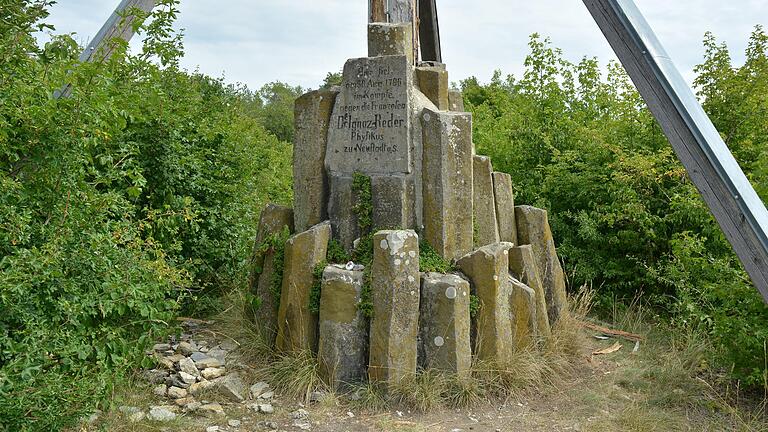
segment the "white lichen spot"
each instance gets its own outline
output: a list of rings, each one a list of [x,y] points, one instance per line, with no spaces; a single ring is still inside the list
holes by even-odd
[[[504,250],[504,255],[508,255],[509,253],[509,251],[508,250]]]
[[[444,337],[438,336],[434,338],[434,344],[438,347],[442,347],[445,343]]]
[[[388,249],[388,243],[386,239],[382,239],[380,243],[380,247],[385,250]]]
[[[431,117],[429,113],[425,113],[423,116],[423,119],[428,122],[429,120],[430,122]]]
[[[493,278],[494,281],[498,281],[499,280],[498,275],[494,275]]]
[[[455,287],[448,287],[446,290],[445,294],[448,299],[455,299],[457,296],[457,291]]]
[[[416,256],[416,252],[414,251],[409,251],[408,254],[411,258],[415,258]]]
[[[402,262],[400,259],[395,259],[394,264],[396,266],[400,266]]]
[[[390,254],[393,256],[399,254],[402,248],[404,247],[405,243],[406,234],[402,232],[394,232],[387,235],[387,240],[390,247]]]
[[[406,260],[405,263],[406,265],[410,265],[410,260]]]
[[[412,290],[411,292],[410,290],[410,294],[413,296],[415,296],[416,292]]]
[[[415,278],[414,277],[409,275],[408,277],[408,281],[411,282],[411,283],[415,281]]]

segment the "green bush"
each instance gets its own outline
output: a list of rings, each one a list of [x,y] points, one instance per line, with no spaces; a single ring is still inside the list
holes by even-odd
[[[69,36],[56,36],[42,48],[31,34],[43,28],[49,2],[26,0],[0,0],[0,54],[4,61],[0,73],[0,335],[0,430],[61,430],[103,402],[126,370],[146,361],[142,351],[153,339],[175,330],[174,319],[181,308],[196,309],[195,297],[244,281],[250,238],[254,237],[258,211],[266,201],[290,201],[290,146],[266,131],[253,111],[254,94],[198,74],[189,75],[176,67],[182,48],[180,37],[169,29],[177,13],[176,0],[164,0],[143,26],[144,51],[128,56],[126,43],[115,42],[115,54],[106,63],[77,64],[78,46]],[[66,83],[72,84],[72,97],[57,99],[52,95]]]
[[[584,59],[577,64],[568,63],[546,40],[533,35],[524,75],[519,79],[497,73],[489,84],[482,85],[472,78],[462,83],[466,105],[474,114],[474,139],[479,152],[492,156],[495,168],[512,174],[518,202],[546,207],[572,287],[590,283],[599,287],[604,308],[616,298],[633,299],[638,293],[682,326],[694,325],[709,333],[720,346],[719,364],[733,369],[734,376],[751,384],[762,384],[765,371],[764,349],[768,328],[768,310],[746,276],[734,253],[654,120],[621,67],[612,63],[604,73],[595,59]],[[699,68],[696,83],[705,107],[745,171],[765,200],[768,169],[768,121],[766,35],[759,26],[752,35],[744,67],[733,68],[726,48],[707,35],[705,41],[707,56]]]

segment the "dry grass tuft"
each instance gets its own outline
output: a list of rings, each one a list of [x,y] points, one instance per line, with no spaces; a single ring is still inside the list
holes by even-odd
[[[259,375],[263,375],[268,379],[270,383],[277,391],[290,397],[302,399],[307,403],[312,392],[325,387],[319,375],[319,368],[317,360],[314,354],[309,351],[299,351],[301,352],[283,354],[277,355],[273,361],[269,363],[266,367],[259,371]]]
[[[228,338],[237,342],[239,346],[239,354],[244,362],[251,364],[259,364],[274,357],[275,353],[269,342],[265,338],[261,329],[252,317],[255,316],[252,303],[250,303],[248,294],[241,290],[234,290],[226,295],[224,302],[226,306],[224,310],[216,316],[217,329]]]

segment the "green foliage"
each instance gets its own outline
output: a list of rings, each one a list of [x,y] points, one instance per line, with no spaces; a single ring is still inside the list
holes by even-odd
[[[469,306],[470,310],[470,316],[471,318],[475,318],[480,310],[481,306],[480,298],[476,295],[470,295],[470,302]]]
[[[611,62],[604,73],[595,59],[586,58],[577,64],[567,62],[548,40],[532,36],[524,76],[502,78],[498,72],[486,86],[471,78],[462,83],[466,106],[474,113],[474,138],[478,152],[492,156],[495,168],[512,174],[516,190],[516,201],[548,208],[554,235],[572,287],[588,283],[601,287],[600,297],[605,307],[612,298],[633,299],[638,293],[681,325],[703,326],[722,349],[721,366],[733,368],[734,376],[753,384],[761,384],[765,373],[764,348],[768,330],[768,310],[752,286],[726,240],[647,108],[620,66]],[[732,67],[727,49],[708,34],[705,39],[706,58],[697,70],[696,84],[705,107],[749,178],[765,200],[768,181],[768,126],[766,36],[762,28],[757,26],[747,50],[745,65],[739,68]]]
[[[343,78],[342,71],[338,72],[329,72],[324,80],[323,84],[321,85],[320,89],[327,90],[335,86],[341,86]]]
[[[300,87],[293,87],[281,82],[278,81],[264,85],[257,94],[261,101],[261,107],[259,114],[265,128],[281,141],[291,143],[293,142],[294,128],[294,105],[296,98],[300,96],[305,91]]]
[[[420,272],[425,272],[448,273],[455,270],[455,268],[450,261],[444,259],[436,252],[428,242],[422,240],[419,247],[419,258]]]
[[[327,257],[328,262],[332,263],[341,264],[345,264],[351,260],[351,256],[344,248],[336,239],[331,239],[328,246]]]
[[[276,304],[279,304],[282,288],[282,283],[285,265],[285,247],[288,240],[291,236],[290,229],[286,225],[281,231],[267,236],[259,246],[255,253],[263,256],[268,252],[272,252],[272,271],[269,290]],[[256,273],[259,274],[264,270],[262,269],[256,269]]]
[[[353,173],[353,180],[352,189],[355,200],[353,211],[357,218],[358,225],[362,234],[369,233],[373,227],[372,217],[373,209],[371,178],[359,172]]]
[[[328,265],[328,261],[323,261],[315,266],[313,269],[313,283],[310,290],[309,311],[314,314],[319,314],[322,289],[322,282],[324,270]]]
[[[199,303],[201,294],[243,282],[249,249],[245,239],[254,237],[258,210],[266,200],[281,202],[290,200],[290,146],[271,136],[247,110],[248,95],[215,79],[181,72],[176,67],[182,48],[180,37],[170,27],[178,12],[176,0],[162,0],[143,30],[145,48],[137,55],[127,55],[127,44],[116,42],[113,57],[102,63],[77,64],[78,46],[69,36],[54,36],[46,46],[40,48],[31,33],[43,28],[49,1],[0,1],[0,54],[4,60],[0,73],[0,311],[0,430],[61,430],[104,402],[124,372],[146,360],[142,350],[154,339],[175,330],[174,318],[182,307]],[[73,90],[71,98],[55,99],[52,94],[68,82]]]

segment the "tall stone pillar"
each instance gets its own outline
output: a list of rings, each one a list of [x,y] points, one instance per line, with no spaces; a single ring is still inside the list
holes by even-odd
[[[283,282],[278,313],[278,331],[276,339],[276,348],[281,352],[317,351],[317,316],[310,311],[310,296],[314,278],[313,273],[314,267],[326,259],[328,245],[331,235],[331,228],[330,223],[324,222],[290,238],[285,245],[284,271]]]
[[[475,352],[478,358],[503,364],[508,362],[514,351],[514,338],[510,307],[511,288],[508,267],[508,251],[513,245],[509,243],[497,243],[485,246],[459,259],[457,266],[470,280],[473,289],[480,301],[480,308],[476,318],[476,325],[477,331],[475,343]]]
[[[424,239],[445,259],[454,260],[470,252],[473,248],[473,220],[472,129],[471,114],[426,111],[422,114],[423,134],[423,165],[422,176],[424,207]]]
[[[446,371],[464,376],[470,372],[471,364],[470,319],[470,287],[468,282],[459,276],[451,274],[423,273],[421,279],[421,296],[419,325],[420,329],[419,362],[421,368]]]
[[[293,154],[293,184],[295,221],[296,231],[302,232],[327,219],[328,181],[325,171],[324,158],[326,152],[328,131],[332,112],[338,91],[334,90],[316,90],[303,95],[296,100],[294,109],[295,127]]]
[[[473,188],[474,192],[473,197],[474,207],[475,245],[480,247],[500,242],[496,212],[494,190],[492,174],[493,170],[490,157],[475,155],[473,161]]]
[[[371,291],[373,303],[373,315],[370,331],[370,346],[369,381],[386,383],[390,387],[415,374],[417,362],[417,345],[420,279],[419,268],[419,245],[418,236],[412,231],[379,231],[374,236],[374,254]]]

